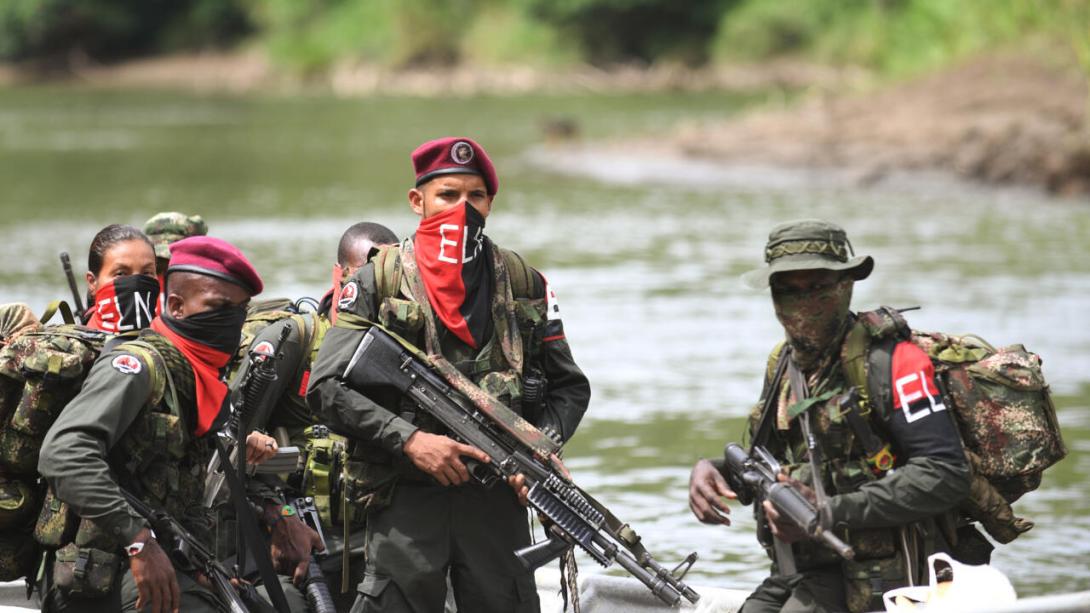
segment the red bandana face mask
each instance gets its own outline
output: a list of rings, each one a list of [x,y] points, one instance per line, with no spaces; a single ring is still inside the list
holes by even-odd
[[[124,275],[116,278],[111,282],[98,288],[95,294],[88,326],[112,334],[138,330],[148,327],[158,310],[159,282],[155,277],[144,275]]]
[[[438,318],[448,330],[471,347],[478,348],[485,342],[491,328],[491,315],[490,302],[492,293],[491,254],[489,243],[483,234],[485,218],[469,204],[465,203],[421,220],[414,238],[417,264],[428,295],[429,301]]]

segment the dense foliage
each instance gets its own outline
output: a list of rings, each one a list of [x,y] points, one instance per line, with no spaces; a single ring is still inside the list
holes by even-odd
[[[922,70],[983,48],[1036,36],[1070,45],[1090,65],[1090,0],[807,0],[799,3],[776,0],[5,0],[0,3],[0,60],[101,61],[179,50],[200,50],[246,44],[258,45],[280,64],[299,71],[321,70],[339,61],[363,60],[391,65],[446,65],[464,61],[487,64],[652,63],[666,61],[697,65],[711,61],[797,55],[822,61],[861,64],[891,75]]]

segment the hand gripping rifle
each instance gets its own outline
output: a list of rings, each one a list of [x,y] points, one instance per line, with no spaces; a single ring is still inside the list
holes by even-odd
[[[147,520],[157,541],[167,553],[173,565],[184,572],[192,573],[197,572],[203,573],[211,583],[214,591],[232,613],[275,613],[275,609],[258,595],[251,584],[241,583],[237,590],[231,583],[232,576],[216,558],[214,553],[170,515],[164,511],[156,510],[127,490],[121,487],[121,492],[128,504],[139,514]]]
[[[475,479],[486,485],[522,473],[529,488],[528,503],[550,522],[550,539],[515,552],[522,563],[532,570],[558,557],[575,544],[605,568],[617,562],[669,606],[677,606],[682,596],[694,604],[700,596],[681,580],[696,560],[696,553],[691,554],[672,571],[661,566],[640,543],[640,537],[627,524],[623,524],[605,507],[573,483],[556,456],[560,445],[505,406],[469,382],[443,360],[429,360],[417,350],[377,326],[371,326],[361,341],[341,378],[348,386],[359,391],[377,387],[393,387],[411,399],[450,430],[456,438],[485,452],[492,459],[489,464],[467,461],[467,466]]]
[[[836,536],[821,518],[821,513],[808,499],[793,486],[779,481],[780,465],[764,447],[755,444],[752,455],[748,454],[738,444],[728,443],[724,450],[725,463],[728,470],[727,478],[742,504],[748,504],[754,499],[769,500],[779,513],[804,531],[812,538],[820,541],[845,559],[851,559],[855,556],[852,548]]]
[[[326,553],[316,554],[312,553],[304,585],[305,598],[308,604],[308,610],[312,613],[337,613],[330,591],[319,563]],[[320,516],[313,497],[307,496],[294,499],[293,505],[299,516],[308,526],[316,531],[321,540],[323,552],[326,550],[326,542],[321,524]]]

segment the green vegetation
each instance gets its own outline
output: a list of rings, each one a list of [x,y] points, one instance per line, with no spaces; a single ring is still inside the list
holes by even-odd
[[[931,69],[977,51],[1031,39],[1082,48],[1084,54],[1090,55],[1090,2],[1083,0],[813,0],[796,3],[771,0],[749,0],[722,17],[712,56],[718,59],[763,59],[771,56],[798,55],[830,63],[863,65],[884,74],[896,76]]]
[[[303,73],[321,71],[338,62],[360,60],[389,66],[448,65],[459,63],[553,65],[676,62],[687,64],[793,56],[824,62],[861,65],[894,76],[926,70],[980,50],[1034,39],[1070,46],[1082,65],[1090,72],[1090,0],[809,0],[788,3],[781,0],[430,0],[6,0],[0,4],[0,60],[52,60],[62,64],[80,57],[100,61],[179,50],[198,50],[254,43],[287,69]]]

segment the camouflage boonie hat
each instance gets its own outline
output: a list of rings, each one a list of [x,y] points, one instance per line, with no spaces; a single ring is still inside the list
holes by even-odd
[[[744,283],[754,289],[768,288],[771,276],[775,273],[805,270],[823,270],[846,271],[857,280],[862,280],[871,274],[874,263],[870,256],[856,256],[844,230],[835,224],[820,220],[811,219],[788,222],[778,225],[770,233],[765,249],[765,262],[769,265],[746,273],[741,277]]]
[[[162,212],[153,216],[145,223],[143,231],[151,240],[155,247],[155,254],[157,258],[170,259],[169,244],[188,237],[206,235],[208,230],[206,223],[200,215],[188,215],[178,212]]]

